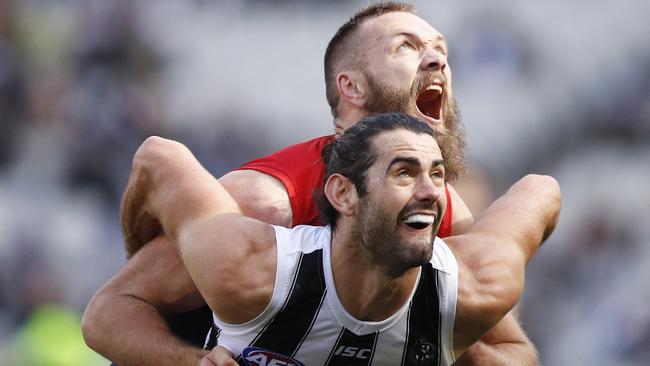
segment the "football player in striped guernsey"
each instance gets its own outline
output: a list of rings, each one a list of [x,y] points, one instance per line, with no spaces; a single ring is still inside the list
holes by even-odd
[[[123,205],[123,220],[135,227],[160,225],[171,238],[196,286],[213,311],[219,332],[213,336],[244,365],[450,365],[513,308],[523,291],[525,267],[543,241],[555,229],[561,201],[558,183],[551,177],[530,175],[517,182],[464,234],[441,240],[435,236],[447,204],[444,192],[446,139],[425,123],[405,114],[391,113],[366,117],[325,149],[326,172],[321,211],[329,225],[288,228],[275,226],[244,216],[231,196],[198,162],[182,144],[155,137],[148,139],[136,153]]]
[[[452,91],[450,66],[447,60],[447,43],[442,34],[417,15],[414,7],[408,4],[385,2],[371,5],[359,11],[339,29],[329,43],[325,55],[325,75],[327,100],[331,109],[335,133],[299,143],[248,163],[222,177],[220,181],[247,215],[273,224],[291,227],[303,224],[318,224],[318,210],[312,199],[312,193],[322,182],[323,164],[320,158],[323,146],[367,115],[382,112],[405,112],[418,117],[450,138],[449,153],[445,163],[448,181],[445,187],[448,205],[437,236],[443,237],[463,233],[473,222],[472,214],[449,183],[462,167],[464,136]],[[132,256],[142,248],[144,252],[131,258],[122,272],[101,289],[90,303],[84,316],[83,328],[86,341],[98,352],[124,366],[131,364],[174,365],[190,362],[188,355],[198,358],[205,352],[186,343],[201,344],[211,322],[210,309],[193,310],[205,304],[173,250],[160,243],[169,241],[168,237],[161,236],[144,245],[157,235],[137,227],[135,232],[126,232],[125,244],[128,256]],[[457,361],[457,365],[536,365],[536,351],[514,317],[509,314]],[[195,317],[182,313],[189,310]]]

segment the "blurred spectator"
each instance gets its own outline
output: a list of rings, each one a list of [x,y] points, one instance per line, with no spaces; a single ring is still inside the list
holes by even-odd
[[[25,83],[19,57],[14,46],[16,41],[16,28],[13,16],[15,12],[13,3],[8,0],[0,0],[0,132],[0,172],[4,169],[11,159],[16,141],[15,137],[23,120],[26,106],[25,95]]]

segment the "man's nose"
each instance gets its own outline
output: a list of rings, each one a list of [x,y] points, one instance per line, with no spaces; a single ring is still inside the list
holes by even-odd
[[[427,201],[434,202],[438,200],[440,196],[442,191],[442,187],[435,184],[432,180],[428,175],[423,175],[419,180],[416,189],[415,196],[416,200],[421,201]]]
[[[447,65],[447,57],[440,51],[436,49],[428,49],[422,60],[421,64],[421,68],[425,71],[440,71],[440,72],[444,71]]]

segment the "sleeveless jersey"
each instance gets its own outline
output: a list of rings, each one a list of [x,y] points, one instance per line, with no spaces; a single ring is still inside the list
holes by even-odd
[[[212,343],[216,343],[230,350],[241,365],[451,365],[454,361],[452,339],[456,305],[458,268],[453,254],[441,239],[435,238],[433,245],[433,255],[430,263],[421,267],[416,284],[404,305],[387,319],[377,322],[359,321],[347,312],[339,300],[334,283],[330,258],[331,231],[329,227],[299,226],[292,229],[275,227],[278,255],[274,291],[269,305],[258,317],[246,323],[236,325],[224,323],[214,316],[216,326],[209,336]]]
[[[280,150],[270,155],[253,160],[234,170],[255,170],[269,175],[281,181],[288,193],[293,215],[293,226],[305,224],[312,225],[322,225],[318,218],[319,212],[314,199],[314,192],[322,187],[324,170],[324,166],[321,155],[323,147],[335,139],[334,135],[330,135],[317,138],[290,146]],[[451,235],[452,205],[449,190],[445,189],[447,200],[447,206],[438,231],[438,236],[443,238]]]

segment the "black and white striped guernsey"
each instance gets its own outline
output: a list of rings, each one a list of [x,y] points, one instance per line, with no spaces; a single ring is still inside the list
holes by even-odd
[[[330,227],[298,226],[292,229],[275,227],[278,252],[278,260],[274,291],[270,304],[257,318],[246,323],[235,325],[223,323],[215,315],[214,320],[219,332],[211,331],[209,343],[217,342],[232,352],[240,365],[270,366],[275,365],[450,365],[454,362],[452,340],[457,291],[458,267],[453,254],[441,239],[435,238],[431,263],[421,267],[417,283],[408,301],[392,316],[380,322],[359,321],[349,314],[341,304],[335,290],[330,259],[331,232]]]

